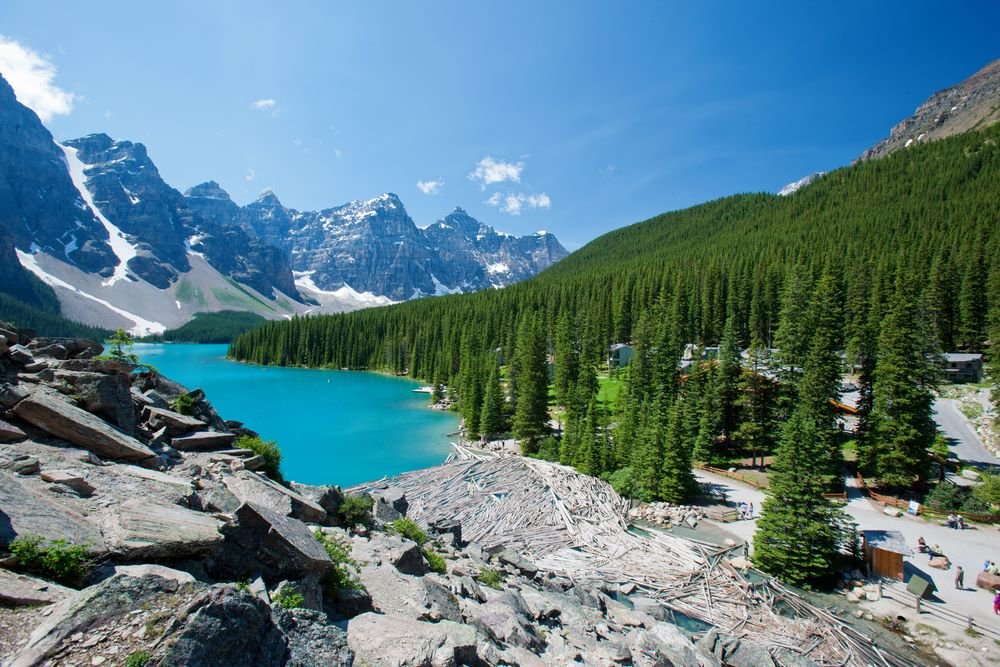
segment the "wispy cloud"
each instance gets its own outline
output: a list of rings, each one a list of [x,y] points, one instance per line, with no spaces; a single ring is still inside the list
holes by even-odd
[[[480,184],[481,188],[485,189],[487,185],[506,182],[520,182],[521,174],[524,169],[524,162],[510,162],[495,159],[490,156],[486,156],[478,162],[474,170],[467,175],[468,179]]]
[[[253,182],[256,178],[256,173],[254,169],[251,168],[247,170],[245,180],[249,182]]]
[[[17,98],[21,103],[33,110],[43,122],[47,122],[57,115],[66,115],[72,111],[74,103],[79,97],[56,86],[53,82],[57,73],[56,67],[47,57],[36,52],[14,40],[0,34],[0,72],[13,88]]]
[[[253,101],[250,106],[254,110],[264,113],[269,113],[273,116],[277,116],[280,111],[277,100],[270,98],[264,98]]]
[[[439,193],[444,183],[443,179],[435,179],[437,180],[419,181],[416,183],[416,187],[425,195],[435,195]]]
[[[551,205],[551,198],[544,192],[536,194],[516,193],[505,193],[495,192],[485,202],[488,206],[496,207],[502,212],[512,215],[520,215],[524,209],[549,209]]]

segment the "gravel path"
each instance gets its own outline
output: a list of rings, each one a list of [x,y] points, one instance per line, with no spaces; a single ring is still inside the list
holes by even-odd
[[[940,398],[935,401],[935,421],[942,432],[949,441],[952,452],[959,460],[979,466],[991,465],[1000,467],[1000,460],[988,452],[983,446],[978,436],[966,417],[960,411],[957,400]]]

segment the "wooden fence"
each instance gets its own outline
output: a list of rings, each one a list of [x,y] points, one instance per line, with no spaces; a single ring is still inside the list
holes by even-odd
[[[964,520],[979,523],[993,524],[1000,523],[1000,514],[986,514],[968,513],[953,509],[940,509],[930,508],[921,502],[920,509],[921,514],[933,517],[944,518],[952,514],[957,515],[961,514]],[[854,474],[860,485],[860,490],[871,499],[884,505],[893,506],[905,512],[909,510],[909,502],[892,496],[880,494],[870,488],[859,471],[855,469]]]
[[[739,473],[726,470],[703,464],[695,463],[696,468],[745,483],[759,490],[766,491],[769,485],[754,478]],[[825,498],[835,500],[842,500],[846,501],[847,497],[846,491],[837,493],[827,493],[823,494]]]

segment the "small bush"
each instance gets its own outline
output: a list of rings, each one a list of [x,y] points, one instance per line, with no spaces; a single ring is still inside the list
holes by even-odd
[[[338,510],[339,515],[345,525],[351,527],[359,524],[364,525],[368,525],[371,521],[372,517],[371,512],[374,502],[370,496],[362,495],[354,495],[345,497]]]
[[[334,564],[333,568],[327,576],[324,582],[329,593],[335,596],[340,590],[359,590],[364,588],[357,578],[356,573],[360,567],[359,563],[350,557],[351,548],[350,544],[328,536],[320,530],[315,530],[314,536],[321,544]]]
[[[125,662],[125,667],[145,667],[151,658],[151,654],[147,651],[141,649],[140,651],[136,651],[128,655]]]
[[[502,590],[502,577],[499,571],[491,568],[485,568],[480,571],[476,578],[482,584],[496,590]]]
[[[281,453],[276,441],[263,441],[261,438],[244,435],[237,439],[234,446],[239,448],[252,450],[254,453],[263,457],[265,462],[262,470],[272,479],[279,482],[283,480],[280,470],[281,458]]]
[[[73,586],[79,585],[89,573],[93,564],[89,556],[85,545],[73,545],[64,540],[54,540],[43,546],[42,536],[34,535],[25,535],[17,538],[10,544],[9,549],[12,555],[16,557],[21,568],[26,571],[48,577],[62,583]]]
[[[624,497],[631,497],[635,495],[635,486],[633,478],[633,471],[631,467],[624,467],[602,477],[611,484],[612,488],[620,495]]]
[[[294,585],[286,585],[279,590],[275,596],[274,601],[284,609],[300,608],[305,600],[303,593],[302,595]]]
[[[193,415],[196,407],[196,401],[190,396],[186,394],[180,394],[170,403],[173,410],[182,415]]]
[[[417,543],[421,548],[430,539],[425,531],[421,529],[419,525],[409,518],[401,518],[394,521],[390,524],[391,531],[396,533],[405,538]]]
[[[443,556],[442,556],[430,548],[424,548],[422,551],[424,556],[427,560],[430,570],[440,574],[447,574],[447,569],[446,562]]]

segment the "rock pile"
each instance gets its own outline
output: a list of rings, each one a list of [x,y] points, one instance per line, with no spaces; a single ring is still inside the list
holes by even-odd
[[[402,493],[383,492],[373,499],[373,518],[364,528],[341,525],[342,492],[337,488],[278,483],[261,473],[253,451],[233,449],[235,438],[247,432],[239,423],[222,421],[200,391],[189,391],[154,372],[135,373],[130,366],[94,358],[102,351],[99,343],[42,338],[0,323],[0,606],[0,662],[13,666],[60,664],[234,665],[404,665],[593,664],[678,665],[767,664],[734,639],[712,634],[698,644],[671,622],[663,606],[636,603],[629,591],[603,581],[577,581],[544,573],[509,547],[489,549],[463,541],[460,524],[442,523],[420,544],[393,531],[393,522],[407,515],[408,502]],[[34,537],[43,548],[61,541],[82,547],[99,566],[71,588],[57,584],[26,562],[7,555],[14,540]],[[194,404],[181,415],[173,406]]]
[[[679,525],[685,525],[694,529],[705,517],[703,508],[691,506],[675,505],[665,502],[653,502],[638,505],[630,510],[629,515],[631,519],[644,521],[668,527]]]

